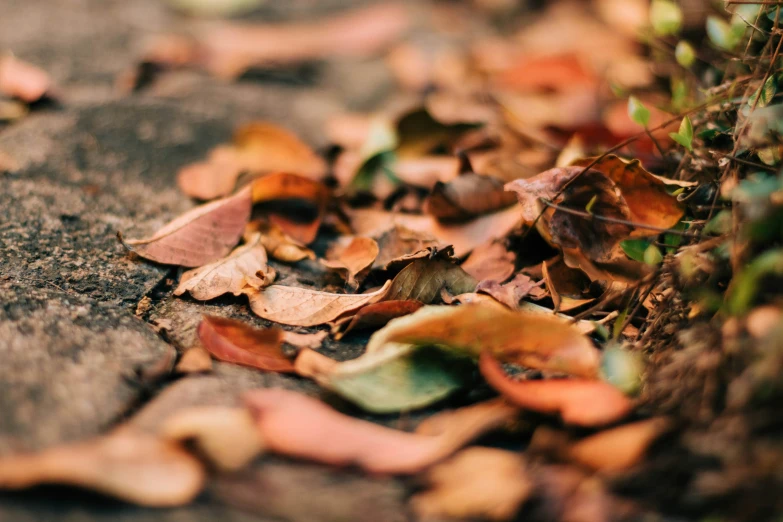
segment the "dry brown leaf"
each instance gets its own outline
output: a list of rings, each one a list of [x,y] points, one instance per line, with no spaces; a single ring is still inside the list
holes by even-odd
[[[515,271],[516,254],[508,250],[503,241],[492,241],[479,246],[475,249],[461,265],[464,270],[478,281],[493,280],[501,283],[507,280]]]
[[[516,381],[508,377],[499,362],[487,351],[480,356],[479,366],[482,374],[490,385],[512,403],[523,408],[544,413],[559,414],[565,423],[583,426],[599,426],[614,422],[629,414],[634,404],[615,387],[603,381],[576,379],[559,379]]]
[[[267,371],[282,372],[294,372],[293,363],[281,352],[282,332],[279,328],[255,328],[243,322],[214,316],[204,316],[198,328],[198,336],[203,346],[217,359],[256,368]]]
[[[109,434],[81,442],[49,448],[38,453],[11,455],[0,458],[0,489],[21,489],[43,484],[61,484],[81,487],[99,492],[138,505],[159,507],[185,505],[194,499],[202,489],[205,479],[205,472],[200,462],[178,445],[124,426]]]
[[[277,225],[271,223],[265,219],[251,221],[245,229],[244,237],[248,242],[256,232],[261,234],[261,241],[268,255],[279,261],[290,263],[294,263],[306,259],[315,259],[315,254],[304,245],[285,234]]]
[[[379,246],[373,238],[359,236],[357,237],[341,237],[327,252],[327,259],[320,261],[325,267],[336,272],[345,280],[348,288],[356,289],[369,271],[379,252]]]
[[[249,219],[252,205],[250,189],[246,188],[229,197],[199,206],[183,214],[166,225],[149,238],[124,240],[118,232],[118,237],[125,247],[140,256],[160,263],[194,267],[202,266],[217,260],[227,255],[239,240]]]
[[[377,302],[385,297],[392,283],[388,281],[383,287],[373,292],[365,294],[337,294],[296,287],[273,285],[258,292],[248,293],[251,308],[256,315],[268,320],[295,326],[314,326],[332,321],[342,315],[356,310],[367,304]]]
[[[390,167],[396,177],[405,183],[414,186],[429,189],[439,183],[447,183],[459,178],[460,166],[460,161],[457,157],[429,155],[415,158],[404,158],[397,161]]]
[[[203,300],[210,300],[226,293],[231,293],[236,296],[241,295],[245,289],[252,288],[257,290],[269,285],[274,281],[275,271],[267,265],[267,258],[260,234],[256,234],[247,244],[237,248],[227,257],[210,264],[184,273],[173,295],[181,295],[187,291],[194,299]]]
[[[535,282],[527,275],[520,273],[513,279],[507,283],[501,285],[498,281],[492,280],[485,280],[480,282],[476,288],[476,292],[485,294],[491,296],[496,300],[513,310],[518,309],[520,301],[525,297],[529,295],[535,299],[540,299],[544,297],[545,293],[541,288],[541,282]]]
[[[588,71],[574,52],[559,54],[548,54],[535,56],[523,55],[522,59],[500,72],[495,79],[496,84],[501,88],[524,92],[529,91],[545,92],[563,90],[594,90],[598,84],[598,80],[591,71]]]
[[[379,252],[372,266],[373,269],[387,270],[393,264],[398,266],[402,263],[423,257],[428,257],[433,250],[443,245],[431,235],[425,232],[419,232],[411,230],[401,225],[396,225],[383,232],[377,239]]]
[[[525,459],[521,454],[492,448],[472,447],[461,451],[449,459],[435,466],[426,473],[424,478],[430,488],[424,492],[417,494],[411,499],[412,510],[420,520],[439,520],[443,518],[477,518],[500,521],[509,520],[513,517],[532,492],[534,487],[533,481],[529,476]]]
[[[553,301],[555,311],[568,311],[596,300],[589,295],[590,279],[585,273],[580,270],[571,268],[560,257],[553,261],[543,261],[542,266],[542,274],[548,291]]]
[[[557,317],[519,311],[515,312],[496,304],[476,303],[457,307],[445,306],[425,306],[413,314],[393,320],[384,328],[375,333],[370,339],[366,349],[367,353],[381,350],[390,343],[404,343],[424,345],[446,345],[468,351],[476,356],[485,350],[505,362],[511,362],[524,366],[562,372],[590,378],[597,376],[599,361],[599,353],[588,338],[566,321]]]
[[[300,351],[295,360],[294,365],[296,373],[300,376],[317,380],[332,373],[339,363],[338,362],[311,349],[304,348]]]
[[[414,312],[423,306],[422,302],[414,300],[388,300],[367,305],[362,308],[353,316],[339,319],[332,328],[332,333],[335,340],[339,340],[351,331],[356,330],[382,327],[392,319],[406,315]]]
[[[194,441],[197,448],[217,469],[224,471],[240,470],[262,452],[263,445],[252,417],[247,409],[235,407],[211,406],[204,406],[183,409],[166,419],[160,427],[159,434],[165,439],[177,442]]]
[[[361,235],[376,236],[397,225],[402,226],[414,231],[428,234],[436,238],[442,244],[453,245],[455,256],[462,257],[480,245],[491,240],[504,237],[512,231],[520,226],[523,214],[520,205],[515,205],[503,210],[476,218],[468,222],[459,224],[441,224],[432,216],[395,213],[370,209],[359,209],[347,211],[354,232]]]
[[[442,290],[447,290],[452,296],[473,291],[476,287],[477,281],[451,260],[441,255],[440,257],[416,259],[399,272],[392,282],[386,297],[387,300],[396,301],[415,300],[425,304],[433,303],[440,295]],[[451,250],[443,250],[443,254],[447,255]]]
[[[268,449],[277,453],[338,466],[355,465],[372,473],[405,474],[416,473],[453,453],[468,442],[499,426],[498,415],[495,409],[469,415],[470,422],[444,423],[438,435],[421,435],[395,430],[344,415],[332,409],[320,401],[298,393],[281,389],[258,389],[245,394],[245,402],[255,417],[259,431]]]
[[[514,194],[504,191],[503,182],[495,178],[478,174],[464,174],[447,183],[437,182],[433,187],[430,195],[425,203],[424,212],[443,220],[463,220],[499,210],[514,204],[515,200]]]
[[[328,337],[329,333],[326,331],[322,331],[311,333],[300,333],[287,331],[283,331],[281,336],[282,342],[301,349],[310,349],[314,350],[321,347],[324,340]]]
[[[42,98],[52,87],[49,75],[44,71],[36,66],[18,59],[11,54],[0,55],[0,93],[13,98],[17,98],[27,103],[32,103]]]
[[[208,372],[212,370],[212,360],[209,352],[202,347],[198,346],[185,350],[175,368],[175,373],[186,374]]]

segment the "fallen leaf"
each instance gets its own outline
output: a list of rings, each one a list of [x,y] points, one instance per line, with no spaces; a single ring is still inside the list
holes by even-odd
[[[543,278],[553,302],[555,311],[568,311],[596,300],[589,295],[591,280],[582,270],[573,269],[566,265],[561,257],[556,260],[542,263]]]
[[[212,370],[212,360],[208,351],[199,346],[188,349],[184,352],[175,367],[175,373],[186,374],[208,372]]]
[[[196,447],[215,467],[222,471],[232,471],[240,469],[252,461],[264,448],[252,417],[246,408],[215,406],[201,406],[180,410],[164,421],[159,430],[160,437],[176,442],[194,441]]]
[[[467,351],[476,357],[483,352],[487,352],[505,362],[510,362],[523,366],[567,373],[590,378],[597,376],[599,361],[599,353],[586,336],[566,321],[554,316],[550,317],[522,311],[511,311],[501,306],[478,303],[456,307],[450,306],[425,306],[413,314],[393,320],[370,338],[366,349],[368,353],[383,350],[386,345],[396,343],[408,343],[447,346]]]
[[[13,98],[17,98],[27,103],[32,103],[42,98],[52,87],[49,75],[44,71],[36,66],[18,59],[10,54],[0,55],[0,93]]]
[[[319,375],[316,380],[320,384],[367,411],[378,413],[388,413],[415,410],[441,400],[470,383],[475,371],[475,364],[471,359],[458,352],[450,352],[434,347],[420,347],[404,344],[390,343],[381,350],[366,353],[356,359],[337,364],[326,374]]]
[[[206,265],[227,255],[240,239],[251,213],[251,194],[249,189],[244,189],[232,196],[199,206],[183,214],[163,227],[150,238],[124,240],[118,232],[118,237],[125,247],[140,256],[159,263],[194,267]]]
[[[495,81],[499,87],[519,91],[533,91],[544,92],[556,90],[594,90],[598,84],[598,79],[589,71],[583,65],[575,53],[552,54],[548,53],[547,55],[531,56],[525,54],[521,60],[502,71],[496,76]]]
[[[347,212],[352,228],[356,234],[374,237],[395,226],[400,225],[414,231],[428,234],[435,237],[441,244],[452,245],[456,256],[461,258],[478,246],[493,239],[502,238],[521,225],[523,214],[520,205],[514,205],[506,209],[479,217],[465,223],[455,224],[440,224],[437,219],[431,216],[396,213],[370,209],[356,209]]]
[[[385,297],[392,283],[388,281],[383,287],[373,292],[365,294],[337,294],[296,287],[292,287],[280,285],[272,285],[258,292],[253,292],[248,294],[252,311],[258,316],[271,321],[296,326],[314,326],[332,321],[342,315],[358,309],[365,305],[379,301]]]
[[[386,300],[416,300],[428,305],[436,300],[444,289],[452,295],[474,291],[478,282],[447,257],[452,250],[448,249],[436,254],[440,257],[417,259],[413,261],[400,271],[393,280],[386,296]]]
[[[310,219],[306,218],[307,214],[301,207],[294,207],[287,210],[282,207],[271,209],[268,214],[269,221],[280,228],[287,235],[296,241],[306,244],[311,243],[315,238],[321,223],[329,197],[327,189],[319,182],[298,175],[281,172],[267,175],[257,179],[252,184],[252,199],[254,204],[297,201],[306,203],[312,206],[313,213]]]
[[[392,263],[398,263],[411,260],[429,255],[428,250],[443,246],[438,240],[428,233],[411,230],[401,225],[396,225],[381,234],[377,239],[379,252],[371,268],[385,270],[389,268]]]
[[[306,259],[315,259],[315,254],[304,245],[285,234],[277,225],[271,223],[265,219],[251,221],[247,226],[244,235],[246,241],[249,241],[255,233],[260,233],[261,237],[261,242],[269,256],[279,261],[290,263],[294,263]]]
[[[338,362],[312,349],[304,348],[298,354],[294,362],[295,372],[300,376],[317,380],[326,376],[334,370]]]
[[[259,389],[247,393],[243,399],[255,416],[257,426],[268,449],[277,453],[337,466],[355,465],[371,473],[396,474],[411,474],[416,473],[447,457],[468,442],[497,427],[497,416],[493,415],[470,424],[448,426],[440,434],[432,436],[408,433],[391,429],[341,414],[319,401],[298,393],[281,389]]]
[[[375,329],[384,326],[392,319],[406,315],[414,312],[423,306],[422,302],[414,300],[387,300],[367,305],[362,308],[353,316],[340,319],[335,322],[331,332],[335,340],[340,340],[348,333],[355,330],[370,329]]]
[[[12,122],[22,118],[29,113],[29,107],[24,102],[2,98],[0,101],[0,122]],[[13,167],[13,163],[10,163],[11,167],[0,162],[0,172],[7,170],[16,170],[16,167]],[[2,160],[9,161],[7,157]]]
[[[231,293],[236,296],[241,295],[245,289],[252,288],[257,290],[269,285],[274,281],[275,273],[273,269],[267,266],[267,257],[266,252],[261,242],[261,234],[256,234],[248,243],[235,249],[230,255],[225,258],[199,268],[185,272],[182,276],[179,286],[174,290],[174,295],[181,295],[187,291],[194,299],[203,300],[210,300],[226,293]]]
[[[475,249],[461,265],[464,271],[479,281],[492,280],[501,283],[511,277],[515,270],[516,254],[508,250],[503,241],[492,241],[479,246]]]
[[[53,447],[37,453],[11,455],[0,458],[0,489],[21,489],[43,484],[64,484],[92,490],[138,505],[158,507],[177,506],[189,503],[202,489],[205,479],[205,472],[200,462],[178,445],[126,427],[116,430],[110,434],[81,442]]]
[[[255,328],[243,322],[219,317],[205,315],[198,327],[198,336],[203,346],[217,359],[256,368],[267,371],[282,372],[294,372],[293,363],[281,352],[282,332],[279,328]]]
[[[460,164],[459,157],[427,155],[422,157],[397,159],[390,167],[395,176],[404,183],[417,187],[429,189],[439,183],[448,183],[459,178]]]
[[[555,379],[516,381],[508,377],[499,362],[488,352],[483,352],[479,360],[479,366],[482,374],[490,385],[512,403],[523,408],[543,413],[558,414],[566,424],[572,424],[582,426],[599,426],[612,423],[626,416],[633,408],[632,402],[616,388],[602,381],[577,379]]]
[[[463,450],[427,471],[424,478],[429,487],[425,492],[414,495],[411,500],[411,507],[416,516],[424,520],[447,518],[471,519],[476,518],[500,521],[511,520],[534,490],[534,484],[528,473],[526,461],[521,454],[498,449],[481,447],[472,447]]]
[[[520,301],[525,297],[529,295],[535,299],[539,299],[545,296],[545,292],[541,288],[541,282],[535,282],[527,275],[520,273],[507,283],[502,284],[495,280],[485,280],[480,282],[476,288],[475,292],[486,294],[513,310],[518,309]]]
[[[327,259],[321,260],[321,264],[341,275],[349,288],[357,288],[368,272],[379,253],[379,246],[373,238],[359,236],[357,237],[341,237],[327,253]]]
[[[281,336],[282,342],[301,349],[310,349],[314,350],[321,347],[324,340],[328,337],[329,333],[326,331],[322,331],[311,333],[300,333],[287,331],[283,331]]]
[[[438,435],[456,428],[480,425],[486,428],[497,429],[505,426],[511,427],[519,416],[519,410],[502,399],[493,399],[472,405],[450,410],[444,410],[426,418],[416,427],[416,433],[422,435]]]
[[[192,197],[206,200],[227,195],[233,190],[241,174],[245,172],[255,175],[278,172],[299,175],[312,180],[318,180],[324,176],[327,168],[324,160],[294,134],[286,129],[269,122],[253,122],[239,127],[235,133],[232,144],[218,146],[209,155],[206,161],[188,165],[179,172],[177,179],[180,189],[186,194]]]
[[[437,181],[425,203],[424,212],[442,220],[463,220],[496,211],[514,204],[515,200],[514,194],[504,191],[503,182],[495,178],[478,174],[464,174],[447,183]]]

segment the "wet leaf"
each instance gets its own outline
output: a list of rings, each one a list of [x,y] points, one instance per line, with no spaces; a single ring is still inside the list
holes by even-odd
[[[0,55],[0,93],[13,98],[17,98],[27,103],[32,103],[42,98],[52,87],[49,75],[44,71],[36,66],[18,59],[10,54]]]
[[[450,260],[439,257],[431,259],[427,258],[415,260],[406,266],[393,280],[386,299],[391,300],[416,300],[426,304],[431,303],[439,297],[441,290],[445,289],[452,295],[456,295],[474,291],[478,282],[460,267]]]
[[[371,238],[358,236],[359,237],[342,237],[336,243],[327,253],[327,259],[320,261],[324,266],[338,273],[346,282],[348,288],[357,288],[369,271],[379,252],[379,247],[375,240]]]
[[[500,521],[512,519],[522,505],[533,492],[534,484],[528,473],[526,462],[521,454],[498,449],[481,447],[472,447],[463,450],[444,462],[436,465],[425,474],[424,479],[429,487],[425,492],[414,495],[411,501],[411,509],[421,519],[438,519],[447,518],[495,520]]]
[[[215,261],[227,255],[239,240],[249,219],[251,210],[251,195],[249,189],[244,189],[234,195],[199,206],[183,214],[163,227],[150,238],[125,240],[118,234],[120,240],[126,248],[140,256],[159,263],[194,267],[202,266]]]
[[[257,175],[267,173],[281,172],[300,175],[308,179],[317,180],[324,176],[327,168],[325,161],[295,135],[286,129],[269,122],[254,122],[239,127],[234,136],[233,143],[217,147],[210,153],[206,161],[188,165],[179,172],[177,179],[180,189],[186,194],[194,198],[207,200],[227,195],[232,191],[242,173]]]
[[[176,442],[193,441],[198,450],[217,468],[222,471],[232,471],[240,469],[252,461],[264,448],[255,426],[254,421],[248,410],[244,408],[216,406],[201,406],[181,410],[165,420],[158,431],[164,439]]]
[[[248,294],[251,308],[256,315],[265,319],[283,324],[298,326],[314,326],[332,321],[342,315],[356,310],[366,305],[379,301],[385,297],[392,283],[388,281],[383,287],[373,292],[365,294],[337,294],[296,287],[273,285],[260,291]]]
[[[485,416],[471,416],[471,422],[444,425],[438,435],[419,435],[391,429],[341,414],[315,399],[294,392],[281,389],[259,389],[245,394],[245,402],[254,414],[258,428],[269,451],[337,466],[355,465],[371,473],[396,474],[411,474],[416,473],[449,456],[468,442],[498,426],[498,415],[493,409]]]
[[[583,426],[599,426],[612,423],[626,416],[633,408],[632,402],[616,388],[602,381],[577,379],[554,379],[517,381],[507,376],[500,363],[486,351],[480,358],[479,365],[482,374],[490,385],[514,405],[542,413],[559,414],[565,423]]]
[[[466,260],[461,265],[464,271],[479,281],[492,280],[499,282],[506,281],[515,271],[516,254],[508,250],[504,243],[500,241],[493,241],[480,246],[473,250]]]
[[[367,305],[361,308],[355,315],[338,320],[332,328],[332,334],[335,340],[339,340],[353,330],[373,329],[379,328],[385,325],[392,319],[406,315],[414,312],[423,306],[422,302],[414,300],[387,300]]]
[[[255,328],[243,322],[214,316],[204,316],[198,328],[198,336],[203,346],[217,359],[256,368],[267,371],[282,372],[294,372],[293,363],[283,354],[281,347],[283,332],[278,328]]]
[[[535,299],[539,299],[545,297],[545,293],[541,287],[541,283],[533,281],[530,277],[524,274],[520,273],[507,283],[501,285],[498,281],[492,280],[485,280],[480,282],[476,288],[476,292],[492,296],[495,300],[513,310],[518,309],[520,301],[525,297],[529,295]]]
[[[10,455],[0,458],[0,489],[21,489],[43,484],[60,484],[81,487],[139,505],[160,507],[185,505],[194,499],[202,489],[205,479],[205,472],[200,462],[178,445],[126,427],[118,429],[108,435],[76,443],[52,447],[37,453]]]
[[[444,220],[462,220],[488,213],[510,206],[516,201],[514,194],[504,191],[503,182],[495,178],[478,174],[464,174],[447,183],[436,182],[425,204],[424,211],[429,214]]]
[[[387,344],[394,343],[446,346],[470,353],[476,358],[483,350],[502,360],[529,367],[567,373],[592,378],[598,375],[599,354],[588,338],[575,327],[560,318],[531,313],[510,311],[500,306],[477,303],[457,307],[445,306],[426,306],[413,314],[392,321],[372,336],[367,346],[366,352],[382,351]]]
[[[274,281],[275,275],[274,270],[267,266],[267,259],[266,252],[261,242],[261,234],[256,234],[250,242],[236,249],[227,257],[210,264],[184,273],[174,295],[181,295],[188,291],[192,297],[199,300],[210,300],[226,293],[231,293],[236,296],[241,295],[245,289],[252,288],[257,290],[269,285]]]

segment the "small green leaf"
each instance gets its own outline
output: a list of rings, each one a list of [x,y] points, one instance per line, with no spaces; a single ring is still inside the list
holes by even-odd
[[[751,261],[743,271],[735,276],[727,296],[726,306],[729,313],[733,315],[741,315],[746,313],[754,302],[759,291],[759,287],[764,277],[770,275],[783,276],[783,249],[774,249],[761,254]]]
[[[767,106],[775,95],[777,86],[776,81],[774,76],[770,76],[765,82],[763,86],[759,87],[750,97],[747,104],[751,107],[761,108]]]
[[[650,245],[650,241],[639,239],[631,239],[627,240],[621,241],[620,245],[626,255],[630,258],[636,261],[643,262],[644,260],[644,252]]]
[[[627,394],[633,394],[637,392],[641,384],[641,377],[644,371],[644,363],[638,352],[632,352],[619,346],[615,345],[606,348],[603,353],[601,369],[602,378],[622,391]]]
[[[655,244],[650,244],[644,252],[643,257],[643,261],[647,264],[652,266],[656,266],[660,264],[663,260],[663,256],[659,248]]]
[[[714,45],[721,49],[729,51],[734,49],[739,43],[744,33],[744,28],[737,29],[739,26],[732,26],[724,20],[715,16],[708,16],[706,24],[707,35]],[[740,29],[743,29],[741,34]]]
[[[650,19],[655,33],[660,36],[670,35],[678,32],[682,25],[683,15],[681,10],[675,2],[668,0],[653,0],[650,9]]]
[[[729,210],[722,210],[715,215],[705,226],[702,231],[703,234],[716,235],[722,235],[731,231],[732,227],[732,212]]]
[[[597,194],[590,199],[585,208],[586,212],[592,214],[592,209],[596,202],[598,198]]]
[[[682,67],[689,68],[694,63],[696,56],[695,51],[691,45],[685,40],[681,40],[677,45],[675,49],[675,57],[677,61]]]
[[[640,125],[646,128],[649,123],[650,117],[650,112],[635,96],[630,96],[628,102],[628,113],[631,120]]]
[[[692,144],[693,136],[693,127],[690,120],[687,116],[683,118],[678,133],[669,133],[669,135],[672,139],[692,152],[693,150]]]
[[[676,76],[672,76],[671,81],[672,102],[672,106],[675,110],[679,111],[685,108],[688,98],[688,85],[683,79]]]

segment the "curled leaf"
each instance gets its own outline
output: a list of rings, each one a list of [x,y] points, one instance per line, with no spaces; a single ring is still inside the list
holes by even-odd
[[[356,288],[369,270],[379,252],[378,244],[372,238],[364,237],[346,237],[339,240],[327,253],[327,260],[320,260],[324,266],[338,273],[346,280],[346,284],[351,288]]]
[[[227,255],[240,239],[251,213],[251,195],[249,189],[243,189],[232,196],[199,206],[183,214],[163,227],[151,237],[146,239],[131,239],[125,240],[118,234],[119,239],[125,247],[142,257],[161,263],[193,267],[203,266]]]
[[[510,206],[516,201],[513,193],[505,192],[502,181],[495,178],[478,174],[464,174],[447,183],[438,181],[433,187],[430,195],[425,204],[425,212],[439,219],[450,220],[462,220],[488,213]]]
[[[546,295],[541,286],[541,282],[535,282],[527,275],[520,273],[507,283],[501,285],[498,281],[492,280],[485,280],[480,282],[476,288],[476,292],[488,295],[509,308],[515,310],[519,308],[520,301],[525,297],[529,295],[535,299],[540,299]]]
[[[497,427],[497,418],[494,414],[486,419],[476,419],[471,423],[444,426],[442,431],[436,435],[420,435],[394,430],[341,414],[315,399],[294,392],[281,389],[260,389],[247,393],[244,398],[256,420],[257,426],[268,449],[278,453],[337,466],[355,465],[373,473],[404,474],[416,473],[445,458],[471,440]]]
[[[267,259],[266,252],[261,242],[261,234],[256,234],[250,242],[236,249],[227,257],[210,264],[184,273],[174,295],[181,295],[188,291],[192,297],[199,300],[210,300],[226,293],[231,293],[236,296],[240,295],[248,288],[260,289],[271,284],[275,276],[274,270],[267,266]]]
[[[396,225],[380,234],[377,240],[379,252],[372,266],[373,269],[388,269],[392,263],[397,264],[429,255],[426,251],[443,246],[438,240],[428,233],[411,230],[401,225]]]
[[[283,324],[298,326],[313,326],[326,323],[335,319],[342,315],[356,310],[365,305],[379,301],[385,297],[392,283],[388,281],[383,287],[373,292],[365,294],[337,294],[296,287],[273,285],[258,292],[253,292],[248,294],[252,311],[260,317]]]
[[[165,420],[160,428],[160,435],[165,439],[177,442],[192,440],[200,452],[220,470],[230,471],[242,468],[260,454],[263,448],[262,443],[254,424],[253,418],[245,408],[214,406],[194,407],[181,410]]]
[[[277,260],[288,263],[294,263],[306,259],[315,259],[315,254],[300,242],[293,239],[286,234],[276,225],[271,223],[265,219],[255,220],[248,224],[244,234],[247,242],[256,233],[261,234],[261,242],[269,256]]]
[[[583,426],[599,426],[615,422],[628,414],[633,406],[632,402],[616,388],[602,381],[561,379],[515,381],[507,376],[500,363],[486,351],[481,355],[479,363],[481,372],[489,384],[511,402],[523,408],[544,413],[559,414],[565,423]]]
[[[293,363],[281,352],[282,337],[283,333],[279,328],[258,329],[239,321],[212,316],[204,316],[198,328],[198,336],[204,347],[217,359],[268,371],[283,372],[294,372]]]
[[[503,361],[529,367],[563,372],[584,377],[596,377],[598,370],[599,354],[588,338],[576,328],[560,318],[519,311],[515,312],[500,306],[476,303],[457,307],[443,306],[427,306],[412,314],[392,321],[372,336],[367,346],[367,352],[380,351],[389,343],[407,343],[423,345],[441,345],[465,350],[477,357],[481,352],[487,352]]]
[[[393,280],[386,296],[387,300],[416,300],[426,304],[431,303],[440,295],[441,290],[445,290],[454,295],[470,292],[475,289],[477,281],[463,270],[460,266],[447,259],[440,257],[432,259],[417,259],[404,268]]]
[[[338,320],[332,328],[332,333],[336,341],[339,340],[351,331],[364,329],[377,328],[384,326],[391,320],[414,312],[423,306],[422,302],[414,300],[388,300],[380,302],[369,304],[360,309],[355,315]]]
[[[129,428],[121,428],[108,435],[76,443],[53,447],[37,453],[12,455],[0,458],[0,489],[21,489],[43,484],[64,484],[88,489],[139,505],[162,507],[188,504],[201,490],[205,480],[205,472],[200,462],[178,445]]]

